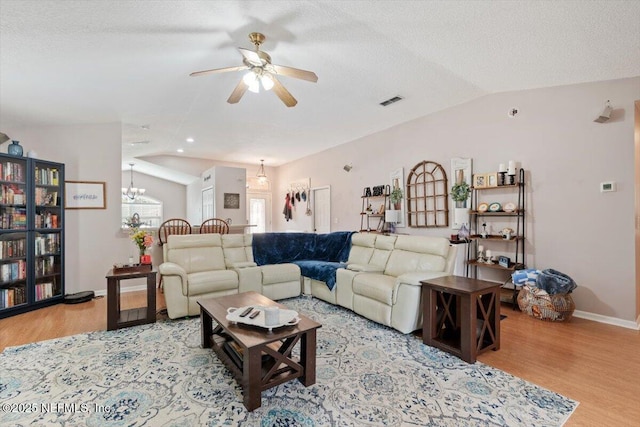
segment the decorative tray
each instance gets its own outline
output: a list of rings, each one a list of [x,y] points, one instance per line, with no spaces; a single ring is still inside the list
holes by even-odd
[[[149,272],[153,269],[151,264],[113,264],[113,274],[133,273],[142,272]]]
[[[300,320],[297,311],[279,308],[279,322],[273,325],[265,325],[265,306],[244,306],[239,308],[231,307],[227,309],[227,314],[226,319],[232,322],[261,327],[270,330],[285,326],[292,326],[298,324]],[[250,307],[254,308],[249,315],[242,317],[239,315]],[[258,311],[259,313],[256,317],[252,318],[248,317],[257,311]]]

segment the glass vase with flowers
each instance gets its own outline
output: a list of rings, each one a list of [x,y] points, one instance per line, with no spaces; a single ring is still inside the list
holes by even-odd
[[[132,234],[131,238],[139,249],[140,263],[145,264],[151,263],[150,255],[146,255],[146,250],[153,245],[153,236],[149,233],[147,231],[138,229],[135,233]]]

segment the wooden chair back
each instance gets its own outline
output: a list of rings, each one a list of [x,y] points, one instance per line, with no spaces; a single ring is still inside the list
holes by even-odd
[[[191,234],[191,226],[189,222],[183,219],[175,218],[164,221],[159,228],[158,233],[159,243],[161,246],[167,243],[168,235],[180,235]]]
[[[211,233],[228,234],[229,232],[229,227],[228,223],[224,220],[217,218],[213,218],[205,221],[201,224],[200,229],[201,234]]]

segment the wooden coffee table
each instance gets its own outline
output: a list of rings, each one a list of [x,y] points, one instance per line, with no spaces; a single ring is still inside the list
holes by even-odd
[[[322,325],[299,313],[300,321],[296,326],[283,326],[270,332],[266,329],[231,322],[226,319],[228,307],[259,306],[272,306],[285,307],[256,292],[247,292],[228,296],[198,300],[201,310],[201,342],[203,348],[212,348],[219,358],[228,368],[242,387],[245,406],[250,412],[261,406],[261,392],[278,385],[296,378],[306,387],[315,384],[316,358],[316,331]],[[292,350],[300,342],[300,358],[292,356]],[[230,346],[237,348],[237,352],[232,352]],[[218,324],[213,327],[214,320]]]

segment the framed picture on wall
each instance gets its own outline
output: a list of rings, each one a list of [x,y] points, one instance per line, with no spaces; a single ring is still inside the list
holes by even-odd
[[[106,209],[105,182],[87,181],[65,181],[65,209]]]
[[[240,194],[238,193],[224,193],[224,201],[223,205],[225,209],[239,209],[240,207]]]
[[[486,179],[486,175],[488,174],[474,174],[473,177],[473,187],[476,188],[483,188],[487,186]]]

